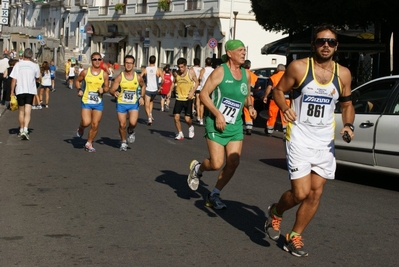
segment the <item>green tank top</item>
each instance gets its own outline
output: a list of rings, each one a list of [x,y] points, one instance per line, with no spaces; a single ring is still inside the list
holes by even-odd
[[[242,118],[242,111],[248,92],[248,82],[245,69],[241,67],[242,76],[241,80],[236,80],[232,75],[228,66],[225,63],[220,66],[224,68],[224,76],[222,81],[212,93],[210,96],[214,104],[224,116],[227,123],[226,128],[223,133],[232,134],[242,133],[242,127],[243,123]],[[207,133],[216,132],[215,123],[215,118],[212,113],[207,111],[206,124],[206,129]]]

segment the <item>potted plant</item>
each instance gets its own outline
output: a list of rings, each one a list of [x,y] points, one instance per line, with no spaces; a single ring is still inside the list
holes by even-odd
[[[125,5],[124,3],[118,3],[115,5],[115,9],[118,13],[119,12],[123,11],[123,9]]]
[[[169,0],[159,0],[158,5],[158,7],[160,10],[167,11],[169,10],[170,4],[171,1]]]

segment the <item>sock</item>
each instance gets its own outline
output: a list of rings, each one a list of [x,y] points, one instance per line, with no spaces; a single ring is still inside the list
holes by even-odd
[[[18,131],[23,132],[23,128],[19,128],[21,129]]]
[[[24,127],[23,130],[24,132],[28,132],[28,128],[26,127]]]
[[[184,136],[182,130],[181,132],[180,130],[179,135]]]
[[[272,209],[272,213],[277,216],[281,218],[284,217],[278,213],[276,209],[276,205],[274,205]]]
[[[200,164],[199,164],[195,166],[195,172],[200,176],[202,176],[202,171],[200,169]]]
[[[213,196],[215,194],[219,194],[219,196],[221,191],[219,189],[215,188],[214,188],[210,195]]]
[[[300,236],[300,234],[296,232],[292,231],[289,236],[290,240],[293,236],[297,235]]]

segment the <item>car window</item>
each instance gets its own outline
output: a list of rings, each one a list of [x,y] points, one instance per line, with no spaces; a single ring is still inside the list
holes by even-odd
[[[398,97],[397,95],[396,100],[393,106],[392,114],[399,114],[399,95]]]
[[[378,114],[383,112],[386,106],[387,101],[390,96],[391,95],[397,81],[393,79],[378,81],[360,87],[359,89],[353,90],[352,95],[352,100],[355,110],[355,114]],[[340,112],[340,106],[336,111]]]

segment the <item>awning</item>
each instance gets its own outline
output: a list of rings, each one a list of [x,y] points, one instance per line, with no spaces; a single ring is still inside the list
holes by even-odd
[[[261,54],[277,54],[286,56],[290,54],[301,53],[311,53],[311,32],[304,32],[291,37],[286,37],[281,39],[265,45],[261,49]],[[376,43],[372,40],[368,39],[363,39],[342,34],[338,34],[338,40],[339,44],[338,48],[338,52],[355,52],[376,53],[380,53],[385,52],[385,44]]]
[[[125,36],[121,37],[119,37],[107,38],[107,39],[102,42],[104,43],[118,43],[124,39],[125,39]]]

